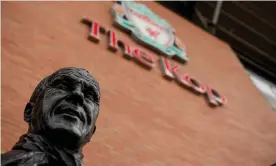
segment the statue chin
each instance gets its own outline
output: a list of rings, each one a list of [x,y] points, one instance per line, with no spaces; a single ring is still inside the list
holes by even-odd
[[[81,133],[78,127],[77,126],[73,126],[72,124],[72,126],[60,123],[58,124],[53,125],[53,127],[51,129],[54,131],[52,132],[57,132],[55,133],[60,135],[59,132],[61,132],[61,133],[66,135],[68,137],[77,137],[75,138],[81,137],[82,134]],[[62,137],[64,137],[63,135]]]
[[[48,124],[46,128],[47,132],[47,136],[50,140],[55,142],[60,145],[64,147],[68,147],[69,149],[73,149],[78,147],[78,146],[82,144],[83,140],[81,131],[80,130],[80,126],[76,124],[69,123],[65,121],[60,121],[58,122],[53,122]]]

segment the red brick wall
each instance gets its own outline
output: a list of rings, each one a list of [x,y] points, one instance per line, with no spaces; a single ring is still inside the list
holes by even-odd
[[[209,35],[187,21],[172,13],[156,3],[150,2],[146,3],[152,10],[170,22],[180,38],[185,44],[191,59],[189,63],[181,66],[183,72],[189,73],[205,84],[215,88],[228,98],[228,104],[222,107],[212,108],[207,105],[203,97],[198,96],[179,86],[174,82],[163,79],[159,64],[151,71],[145,70],[132,61],[124,59],[120,51],[115,54],[107,51],[107,37],[102,37],[100,44],[95,44],[87,40],[88,28],[79,22],[84,15],[107,26],[113,28],[110,12],[112,2],[2,2],[2,107],[1,131],[2,137],[1,147],[8,150],[27,129],[27,124],[23,120],[23,110],[34,88],[42,78],[61,67],[68,66],[85,67],[99,80],[102,92],[101,110],[97,125],[98,129],[92,142],[84,148],[84,161],[87,166],[105,166],[112,165],[121,166],[125,165],[158,166],[168,165],[173,166],[191,165],[240,166],[238,165],[264,166],[276,161],[276,114],[272,112],[264,99],[252,83],[228,45]],[[141,47],[135,43],[124,33],[116,29],[120,38],[135,46]],[[153,53],[156,61],[160,57]]]

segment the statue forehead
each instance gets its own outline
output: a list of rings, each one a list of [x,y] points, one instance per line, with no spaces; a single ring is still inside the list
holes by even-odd
[[[55,72],[49,76],[49,80],[54,79],[57,77],[65,77],[63,76],[71,77],[75,76],[83,78],[81,77],[88,77],[90,76],[88,71],[84,69],[78,68],[63,68]]]
[[[98,84],[96,80],[93,76],[91,76],[87,70],[80,68],[65,68],[61,69],[49,76],[47,81],[50,82],[51,82],[57,79],[63,79],[70,78],[72,80],[81,80],[86,82],[90,84],[96,84],[94,85],[98,86]]]
[[[81,80],[86,82],[87,84],[92,86],[96,95],[99,101],[100,99],[100,88],[98,83],[96,79],[91,75],[89,73],[87,70],[81,68],[67,67],[69,68],[64,68],[60,69],[52,74],[44,78],[38,85],[35,89],[30,99],[30,102],[35,103],[37,102],[38,97],[45,89],[47,87],[51,84],[51,82],[57,79],[61,79],[62,80],[66,79],[66,77],[74,80]]]

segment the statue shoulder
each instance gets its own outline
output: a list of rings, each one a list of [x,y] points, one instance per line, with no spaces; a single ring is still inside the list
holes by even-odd
[[[28,165],[32,166],[36,165],[37,166],[51,164],[48,162],[50,162],[49,158],[45,153],[41,152],[29,152],[22,150],[12,150],[1,155],[1,165],[4,166],[19,166]]]

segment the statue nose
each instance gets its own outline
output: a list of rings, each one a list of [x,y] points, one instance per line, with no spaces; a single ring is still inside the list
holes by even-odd
[[[72,92],[72,102],[75,104],[80,104],[82,107],[84,100],[84,95],[82,91],[82,87],[80,84],[76,86]]]

